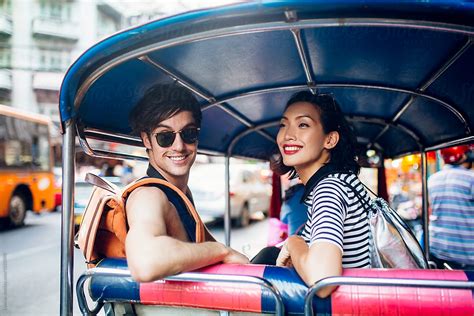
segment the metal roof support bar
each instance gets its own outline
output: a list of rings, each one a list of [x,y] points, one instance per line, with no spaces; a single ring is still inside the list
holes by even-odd
[[[277,121],[267,122],[246,130],[242,132],[233,138],[230,143],[228,147],[226,155],[231,156],[233,149],[240,139],[253,132],[257,132],[263,129],[276,126],[279,124],[279,120]],[[353,116],[348,119],[352,121],[372,123],[381,125],[386,126],[387,123],[382,119],[372,118],[368,118],[360,116]],[[417,145],[421,147],[420,139],[418,135],[413,131],[407,127],[400,124],[394,124],[390,125],[401,130],[412,137],[417,144]],[[275,139],[272,140],[275,142]]]
[[[474,136],[469,136],[467,137],[453,141],[443,143],[435,146],[429,147],[424,150],[428,151],[432,151],[448,147],[450,147],[462,144],[470,143],[474,142]]]
[[[349,117],[349,120],[360,122],[364,122],[378,124],[384,126],[385,126],[384,129],[388,129],[391,125],[392,126],[401,130],[412,137],[420,148],[423,147],[421,143],[420,138],[414,131],[400,123],[396,124],[388,123],[385,120],[376,118],[368,118],[361,116],[351,116],[353,117]]]
[[[167,40],[142,47],[124,54],[109,61],[94,71],[81,85],[78,90],[74,100],[74,106],[77,110],[91,85],[105,73],[112,68],[128,60],[141,57],[154,51],[183,44],[215,38],[265,32],[266,31],[276,31],[287,30],[297,28],[302,29],[320,27],[337,27],[342,25],[340,19],[321,19],[319,20],[312,20],[296,21],[290,25],[285,22],[280,22],[268,23],[268,27],[262,27],[262,24],[252,25],[238,26],[231,29],[221,29],[183,36],[178,38]],[[474,35],[474,29],[470,27],[455,26],[451,24],[390,19],[375,19],[356,18],[352,19],[344,19],[344,26],[379,26],[399,28],[399,27],[431,30],[464,34],[470,36]]]
[[[254,126],[251,122],[244,118],[241,115],[227,107],[222,104],[221,104],[217,106],[236,119],[247,127],[249,128],[253,128]],[[262,136],[272,141],[274,141],[273,137],[267,133],[263,131],[258,131]]]
[[[86,137],[86,133],[82,128],[78,126],[77,129],[77,136],[81,147],[86,154],[90,156],[101,158],[110,158],[115,159],[126,160],[130,159],[132,160],[147,161],[149,157],[143,156],[133,155],[125,153],[115,152],[104,150],[97,149],[93,149],[89,144]],[[111,141],[119,142],[119,140],[126,140],[119,143],[135,146],[141,146],[141,142],[137,144],[136,143],[129,144],[134,139],[129,136],[124,137],[126,138],[117,137],[113,137]],[[93,136],[96,135],[102,134],[101,132],[96,134],[92,133]],[[108,135],[104,132],[103,135]]]
[[[192,92],[204,99],[211,104],[215,103],[216,98],[207,94],[197,88],[187,80],[184,79],[173,73],[155,61],[149,58],[149,56],[143,56],[138,59],[150,64],[159,69],[183,86]],[[248,127],[252,127],[253,125],[249,120],[244,117],[239,113],[225,106],[222,101],[218,103],[220,104],[215,104],[227,113],[236,119],[243,124]],[[267,138],[271,138],[271,136],[265,133],[261,134]],[[206,106],[202,108],[205,110]]]
[[[65,133],[63,136],[62,161],[63,170],[62,179],[62,201],[61,224],[61,258],[60,281],[60,314],[64,316],[73,314],[73,266],[74,262],[73,233],[73,225],[74,203],[73,203],[75,176],[75,126],[71,120],[65,123]]]
[[[448,70],[451,66],[453,64],[469,49],[473,42],[473,40],[471,36],[470,36],[464,45],[444,64],[443,65],[419,90],[419,91],[423,92],[435,81]]]
[[[319,88],[351,88],[358,89],[356,88],[378,90],[403,93],[408,95],[421,97],[437,103],[448,109],[464,124],[466,131],[470,132],[469,126],[466,120],[456,108],[444,101],[435,97],[426,94],[422,92],[418,92],[410,90],[392,87],[384,86],[361,84],[347,84],[339,83],[329,84],[319,83],[314,87]],[[203,107],[203,111],[207,110],[222,103],[238,99],[272,92],[289,91],[308,88],[306,85],[297,85],[295,86],[286,86],[275,88],[266,88],[238,94],[216,101]]]
[[[446,62],[440,67],[438,71],[429,78],[421,87],[416,90],[422,94],[433,83],[448,70],[450,66],[454,64],[463,54],[463,53],[469,49],[472,43],[471,37],[469,37],[465,44]],[[417,96],[411,96],[409,100],[404,104],[391,120],[392,123],[396,123],[405,112],[413,103],[416,97]],[[387,130],[383,130],[375,137],[374,141],[380,138]],[[469,128],[465,120],[463,122],[465,126],[467,134],[469,132]],[[449,109],[453,112],[454,109],[457,113],[458,112],[457,116],[463,116],[453,107],[453,109]]]
[[[224,221],[225,243],[226,246],[230,247],[231,235],[231,216],[230,193],[230,156],[226,154],[225,159],[225,206]]]
[[[143,143],[140,137],[123,134],[116,134],[101,130],[89,128],[84,128],[83,133],[81,132],[84,136],[89,138],[102,140],[106,140],[112,142],[118,142],[132,146],[143,147]]]
[[[138,59],[150,64],[159,69],[183,86],[192,92],[204,99],[211,104],[215,103],[216,98],[207,94],[197,88],[187,80],[184,79],[173,73],[155,61],[149,58],[149,56],[143,56]],[[251,122],[235,111],[232,110],[224,105],[223,105],[221,101],[218,105],[220,108],[243,124],[249,127],[253,126]]]
[[[315,94],[317,90],[313,87],[315,83],[312,77],[309,61],[306,54],[301,36],[301,30],[299,29],[291,29],[291,33],[292,33],[295,40],[295,42],[299,55],[306,77],[308,86],[312,93]]]
[[[238,94],[218,100],[214,102],[203,107],[202,110],[205,111],[211,108],[219,105],[219,104],[244,98],[252,96],[256,96],[268,93],[281,92],[297,90],[302,90],[308,87],[306,86],[308,85],[295,85],[293,86],[286,86],[275,88],[266,88]]]
[[[109,138],[108,141],[133,146],[142,147],[143,145],[142,141],[137,137],[121,134],[114,135],[114,134],[103,131],[92,129],[87,128],[83,130],[80,128],[77,129],[77,134],[81,148],[83,149],[86,154],[96,157],[105,158],[124,159],[128,159],[144,161],[148,159],[148,158],[144,156],[125,154],[127,153],[114,152],[102,150],[94,149],[88,144],[87,138],[97,139],[101,140],[105,137],[105,138]],[[223,156],[225,153],[204,149],[198,148],[198,152],[202,154],[218,156]]]
[[[176,81],[181,85],[210,103],[216,100],[215,99],[214,97],[209,95],[195,87],[195,85],[191,84],[189,81],[182,78],[172,72],[161,65],[157,62],[151,59],[149,56],[146,55],[139,58],[139,59],[144,62],[152,65],[160,70]]]
[[[474,289],[474,282],[470,281],[433,280],[411,279],[382,278],[364,277],[351,277],[339,276],[337,277],[331,277],[325,278],[317,282],[309,288],[305,298],[305,316],[313,315],[313,308],[312,304],[313,298],[316,292],[327,286],[344,285],[377,286],[392,287],[409,287],[432,288],[464,289]]]
[[[270,291],[274,297],[276,302],[275,306],[275,315],[282,316],[285,314],[285,309],[281,295],[278,289],[270,282],[263,278],[254,276],[240,275],[212,274],[193,272],[188,272],[164,278],[164,280],[170,281],[189,282],[208,282],[225,283],[248,284],[260,285]],[[92,310],[89,309],[84,292],[84,287],[85,283],[89,278],[94,277],[127,278],[131,278],[130,272],[128,270],[124,270],[109,268],[99,268],[91,268],[81,275],[77,281],[76,288],[80,310],[83,315],[96,315],[100,310],[104,302],[99,300],[98,305]]]
[[[232,156],[232,153],[233,149],[240,139],[241,139],[245,136],[253,132],[258,132],[263,129],[266,128],[276,126],[280,123],[279,119],[278,121],[268,122],[248,129],[242,132],[233,138],[230,143],[227,150],[227,155],[228,157]],[[273,138],[272,137],[272,142],[276,142],[277,141]]]
[[[404,93],[412,96],[421,97],[425,98],[429,100],[437,103],[441,105],[452,112],[463,124],[466,130],[466,132],[470,133],[469,125],[466,120],[462,115],[455,107],[444,101],[438,98],[428,95],[424,93],[405,89],[391,87],[370,85],[350,84],[318,84],[318,87],[335,87],[358,88],[362,88],[380,90]]]
[[[427,188],[428,171],[427,154],[425,150],[421,154],[421,171],[422,193],[422,211],[423,233],[424,231],[423,241],[425,256],[429,261],[430,256],[429,243],[429,223],[428,200],[428,186]]]

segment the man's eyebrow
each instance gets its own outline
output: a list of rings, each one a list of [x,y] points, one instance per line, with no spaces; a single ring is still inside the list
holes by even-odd
[[[165,124],[159,123],[156,127],[155,129],[160,128],[166,128],[172,130],[174,129],[170,126]],[[197,126],[196,123],[192,122],[187,124],[180,129],[182,129],[192,126],[194,127]]]

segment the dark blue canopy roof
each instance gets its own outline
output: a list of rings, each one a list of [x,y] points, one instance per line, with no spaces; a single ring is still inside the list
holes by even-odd
[[[201,151],[266,159],[277,149],[274,141],[279,120],[286,102],[293,93],[307,89],[317,92],[332,93],[355,128],[361,145],[381,149],[387,158],[455,143],[472,141],[474,124],[474,3],[459,1],[347,1],[261,1],[192,12],[159,20],[121,32],[97,44],[85,52],[70,68],[63,82],[60,98],[61,123],[66,124],[69,120],[78,126],[79,135],[83,138],[97,138],[129,144],[140,144],[138,138],[129,136],[128,114],[150,86],[176,80],[194,92],[202,104],[203,118],[200,146]]]

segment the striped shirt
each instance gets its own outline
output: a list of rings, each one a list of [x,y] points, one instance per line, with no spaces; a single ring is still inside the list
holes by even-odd
[[[435,256],[441,259],[446,260],[453,261],[460,264],[474,265],[474,171],[465,168],[461,166],[456,166],[446,165],[442,170],[430,177],[428,182],[429,198],[432,211],[430,218],[430,252]]]
[[[341,173],[333,173],[325,177],[316,184],[305,198],[304,202],[308,207],[308,219],[306,222],[302,236],[310,246],[317,241],[323,241],[331,243],[340,248],[342,252],[342,268],[370,268],[368,211],[366,209],[370,199],[365,189],[360,181],[355,174]],[[356,189],[360,197],[365,200],[362,205],[352,188],[347,186],[348,184]]]

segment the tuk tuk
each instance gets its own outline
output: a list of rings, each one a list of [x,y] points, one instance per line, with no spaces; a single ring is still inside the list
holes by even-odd
[[[131,134],[127,116],[149,87],[155,84],[176,82],[191,91],[202,105],[203,118],[199,144],[200,153],[224,156],[226,160],[226,192],[230,193],[229,182],[230,156],[267,160],[277,151],[275,139],[284,105],[291,95],[300,90],[332,94],[355,129],[360,147],[377,150],[383,159],[400,157],[412,153],[422,153],[424,248],[429,257],[426,152],[474,141],[474,3],[469,1],[379,1],[261,0],[184,13],[130,28],[103,40],[84,52],[68,70],[61,87],[60,108],[63,137],[63,204],[61,242],[61,315],[71,315],[73,298],[73,239],[74,155],[76,138],[87,155],[120,159],[145,159],[128,153],[108,151],[93,145],[99,141],[143,148],[142,140]],[[250,266],[218,265],[152,282],[139,284],[132,280],[124,259],[105,259],[98,267],[86,271],[77,284],[77,294],[83,315],[94,315],[104,306],[106,314],[146,314],[150,313],[206,315],[232,313],[238,315],[256,314],[299,315],[325,314],[366,315],[393,314],[474,315],[474,271],[345,269],[343,276],[324,279],[308,289],[293,269],[267,266]],[[341,285],[330,297],[325,299],[313,298],[315,291],[327,285]],[[228,197],[225,218],[226,244],[230,245],[230,214]],[[89,278],[89,296],[98,303],[95,308],[88,307],[84,287]]]

